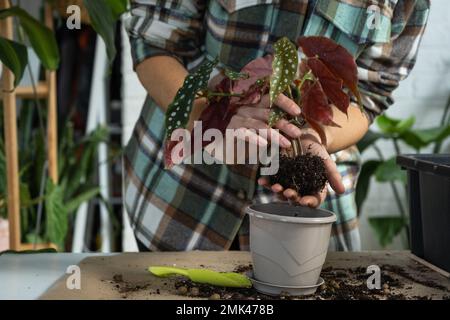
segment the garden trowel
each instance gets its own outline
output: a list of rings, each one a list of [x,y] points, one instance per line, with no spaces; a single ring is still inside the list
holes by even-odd
[[[191,269],[174,267],[158,266],[152,266],[148,268],[149,272],[156,276],[163,277],[174,275],[180,275],[184,276],[188,278],[193,282],[225,287],[248,288],[252,286],[252,284],[248,277],[242,274],[233,272],[219,272],[211,270],[205,269]]]

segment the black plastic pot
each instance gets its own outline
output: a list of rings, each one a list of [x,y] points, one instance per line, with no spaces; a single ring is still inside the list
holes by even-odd
[[[410,215],[411,249],[413,254],[430,262],[436,266],[446,271],[450,272],[450,160],[450,154],[431,154],[429,155],[402,155],[397,157],[397,163],[403,168],[407,170],[408,182],[408,195]]]

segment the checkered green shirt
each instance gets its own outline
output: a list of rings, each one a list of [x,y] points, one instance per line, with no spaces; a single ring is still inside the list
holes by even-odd
[[[301,35],[321,35],[331,38],[345,47],[355,56],[358,65],[359,87],[363,97],[364,108],[370,120],[393,104],[392,92],[412,69],[431,5],[428,0],[222,0],[215,1],[186,0],[134,0],[125,24],[130,36],[134,65],[152,56],[163,55],[174,56],[191,71],[204,60],[219,57],[220,65],[239,70],[250,61],[271,52],[273,43],[283,35],[294,41]],[[124,158],[125,174],[125,206],[138,240],[151,250],[211,250],[228,249],[237,235],[244,250],[248,245],[248,221],[243,210],[249,203],[273,201],[273,195],[255,185],[258,174],[257,167],[240,165],[179,165],[170,170],[164,170],[162,153],[164,110],[148,97],[127,147]],[[338,197],[331,189],[323,206],[337,213],[338,220],[334,226],[330,248],[337,250],[359,250],[360,244],[354,198],[354,190],[359,169],[359,156],[356,147],[333,154],[343,178],[347,193]]]

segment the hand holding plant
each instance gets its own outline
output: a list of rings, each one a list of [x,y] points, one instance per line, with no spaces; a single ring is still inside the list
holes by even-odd
[[[280,161],[287,164],[280,166],[279,172],[271,179],[264,177],[258,178],[258,184],[270,188],[273,192],[281,195],[285,198],[304,206],[317,207],[325,200],[327,193],[327,189],[323,188],[318,192],[315,191],[316,185],[323,185],[328,181],[333,189],[338,193],[343,193],[345,189],[335,163],[331,158],[326,148],[321,142],[320,137],[316,131],[307,128],[302,130],[300,142],[303,150],[306,150],[306,154],[299,158],[295,158],[286,156],[282,156]],[[301,196],[293,184],[300,175],[304,192],[305,196]],[[271,186],[271,180],[278,181]],[[292,177],[293,172],[297,173]]]
[[[266,145],[269,141],[251,129],[269,129],[282,148],[279,173],[267,178],[260,179],[259,183],[268,186],[275,192],[282,192],[285,197],[305,205],[318,206],[325,196],[325,186],[328,180],[336,192],[340,193],[344,191],[340,176],[326,149],[327,141],[325,126],[340,126],[333,121],[333,104],[341,112],[346,113],[350,103],[350,92],[360,103],[360,97],[357,88],[357,72],[355,60],[345,49],[326,37],[301,37],[297,42],[305,56],[299,63],[297,47],[285,37],[274,43],[275,54],[253,60],[238,73],[228,70],[224,70],[224,79],[211,91],[207,86],[210,74],[219,61],[207,62],[201,66],[197,72],[188,76],[166,113],[166,128],[165,159],[166,167],[172,167],[171,151],[178,142],[170,139],[174,130],[186,127],[193,102],[198,97],[208,98],[208,105],[201,115],[202,129],[217,128],[224,134],[226,129],[241,129],[248,132],[247,139],[261,145]]]

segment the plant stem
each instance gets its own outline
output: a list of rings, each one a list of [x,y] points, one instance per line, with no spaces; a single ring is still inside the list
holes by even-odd
[[[394,148],[397,156],[399,156],[401,154],[400,147],[398,143],[398,139],[396,138],[394,138],[393,141]]]
[[[293,147],[294,156],[298,156],[299,154],[298,143],[296,139],[292,140],[291,139],[292,149]]]
[[[212,96],[227,97],[241,97],[245,96],[243,94],[233,93],[214,92],[207,92],[207,98],[214,97]]]
[[[292,100],[293,100],[292,90],[291,89],[290,85],[287,86],[288,97]]]

